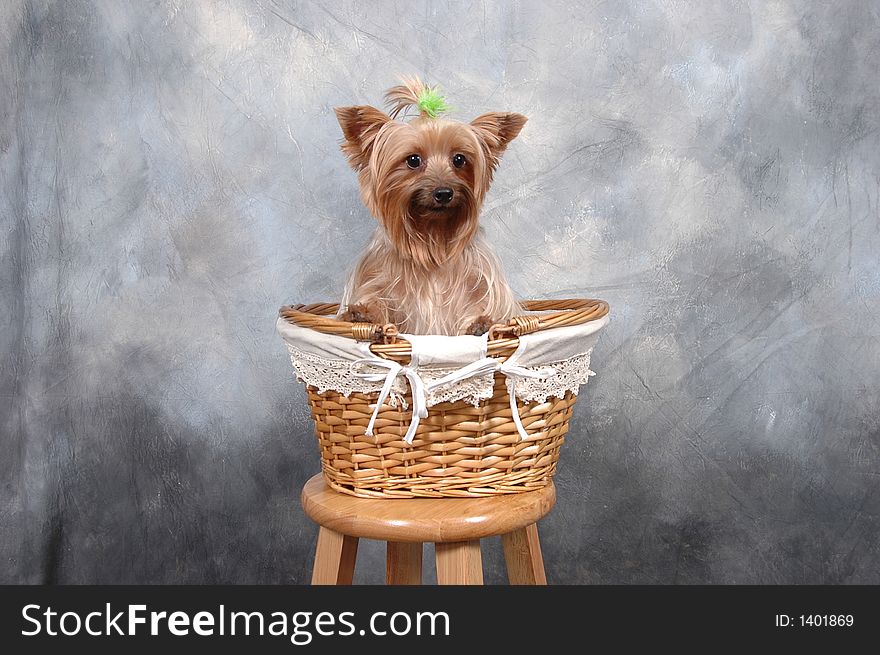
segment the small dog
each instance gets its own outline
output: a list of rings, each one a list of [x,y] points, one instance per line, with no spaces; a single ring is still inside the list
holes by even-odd
[[[362,200],[380,224],[346,284],[339,316],[342,320],[380,324],[395,323],[402,332],[445,335],[484,334],[494,323],[505,322],[522,311],[504,277],[500,263],[480,232],[477,218],[502,153],[521,130],[528,118],[516,113],[494,112],[483,114],[467,124],[437,117],[448,108],[436,89],[412,77],[386,92],[389,115],[369,105],[335,108],[344,137],[341,147],[358,176]],[[411,107],[417,107],[421,114],[409,122],[394,119]]]

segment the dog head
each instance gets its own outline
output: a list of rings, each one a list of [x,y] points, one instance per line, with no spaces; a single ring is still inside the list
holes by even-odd
[[[481,115],[469,123],[446,120],[436,114],[445,107],[437,92],[416,79],[408,79],[385,94],[391,108],[388,114],[370,106],[343,107],[335,109],[344,137],[341,148],[358,175],[361,195],[366,205],[383,226],[391,241],[402,255],[425,267],[437,266],[461,253],[477,231],[479,213],[501,155],[526,123],[526,117],[515,113],[493,112]],[[420,115],[408,123],[394,119],[411,106],[420,108]]]

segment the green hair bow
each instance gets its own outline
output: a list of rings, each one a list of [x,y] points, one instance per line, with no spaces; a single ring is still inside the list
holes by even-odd
[[[421,90],[417,98],[417,105],[421,113],[425,114],[431,118],[437,118],[440,114],[448,112],[451,108],[447,103],[445,99],[439,92],[439,87],[426,87]]]

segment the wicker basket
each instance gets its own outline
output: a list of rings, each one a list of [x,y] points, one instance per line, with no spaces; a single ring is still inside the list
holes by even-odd
[[[496,373],[493,397],[476,406],[463,400],[436,404],[419,424],[412,445],[403,440],[412,413],[384,404],[378,413],[373,436],[364,435],[379,394],[352,393],[347,397],[331,390],[320,394],[314,386],[307,389],[327,484],[341,492],[362,497],[395,498],[428,497],[475,497],[531,491],[546,486],[552,478],[576,398],[572,393],[540,403],[517,403],[520,420],[529,438],[522,439],[513,419],[504,377]],[[571,299],[522,302],[529,314],[512,319],[509,324],[493,326],[488,344],[488,355],[502,360],[517,348],[519,336],[540,330],[586,323],[604,317],[610,309],[605,301]],[[398,337],[397,327],[349,323],[334,318],[337,304],[324,303],[283,307],[278,315],[292,324],[330,334],[361,340],[381,340],[369,348],[377,356],[404,364],[410,361],[410,345]]]

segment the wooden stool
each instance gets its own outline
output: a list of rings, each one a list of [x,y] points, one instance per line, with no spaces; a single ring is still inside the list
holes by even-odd
[[[553,483],[538,491],[481,498],[451,498],[375,499],[354,497],[331,490],[321,474],[311,477],[302,490],[301,501],[306,514],[320,526],[311,584],[351,584],[353,575],[359,537],[387,541],[387,584],[421,584],[423,542],[435,542],[438,584],[483,584],[480,545],[480,538],[501,535],[510,584],[546,585],[546,581],[536,522],[548,513],[555,503],[556,495]]]

